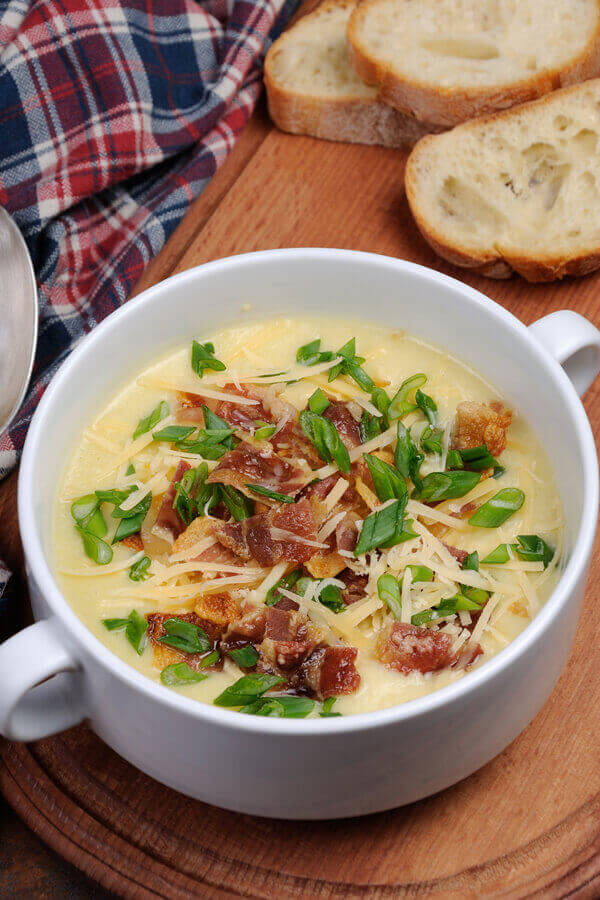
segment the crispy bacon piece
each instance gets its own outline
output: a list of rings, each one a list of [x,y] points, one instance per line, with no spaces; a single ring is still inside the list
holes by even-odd
[[[309,560],[316,550],[313,546],[297,540],[274,537],[272,529],[277,528],[314,542],[316,538],[316,528],[310,503],[305,498],[293,504],[286,504],[238,522],[223,523],[213,522],[213,533],[217,540],[243,560],[255,559],[261,566],[273,566],[284,560],[295,563],[303,563]]]
[[[485,445],[494,457],[498,457],[506,447],[506,432],[512,421],[513,414],[511,410],[505,407],[499,401],[493,401],[488,404],[474,401],[468,401],[459,404],[457,408],[454,430],[451,442],[452,449],[462,450]]]
[[[176,484],[191,467],[186,461],[181,460],[177,467],[172,480],[167,490],[164,495],[155,523],[152,529],[152,533],[161,539],[173,544],[175,540],[185,529],[185,524],[173,506],[176,493]]]
[[[267,445],[260,450],[242,441],[234,450],[227,452],[207,479],[207,483],[221,483],[231,485],[251,497],[256,498],[256,494],[246,487],[249,482],[289,496],[295,496],[305,485],[306,477],[302,470],[280,457]],[[268,498],[264,498],[263,502],[270,502]]]
[[[238,602],[228,593],[224,592],[223,593],[202,595],[197,599],[195,610],[197,615],[221,626],[226,626],[233,622],[239,617],[240,609]]]
[[[307,690],[319,699],[325,699],[329,697],[356,692],[360,684],[360,676],[355,667],[355,661],[358,653],[357,648],[339,645],[317,648],[302,665],[299,674]]]
[[[171,553],[176,555],[190,550],[204,538],[212,536],[213,523],[214,519],[207,517],[197,517],[179,536],[173,544]],[[216,542],[208,547],[193,559],[198,561],[215,562],[233,565],[243,565],[242,560],[220,543]],[[216,573],[217,578],[219,573]]]
[[[138,552],[144,549],[143,542],[140,533],[136,533],[125,538],[120,542],[124,545]]]
[[[444,633],[426,628],[398,622],[393,622],[390,626],[382,631],[377,641],[377,655],[381,662],[405,674],[417,671],[423,673],[432,672],[449,666],[453,661],[450,636]]]
[[[337,576],[346,586],[342,591],[342,599],[346,605],[350,605],[364,599],[368,579],[367,575],[357,574],[351,568],[347,568]]]
[[[468,552],[464,550],[455,547],[443,541],[440,541],[443,545],[454,558],[462,565],[468,556]]]
[[[351,449],[360,445],[361,440],[359,424],[352,414],[347,404],[341,401],[332,400],[322,415],[329,420],[336,428],[341,438],[348,448]]]
[[[204,630],[211,641],[214,649],[216,648],[224,630],[223,626],[191,612],[179,614],[159,613],[146,614],[146,619],[148,623],[148,638],[154,649],[154,664],[162,669],[171,664],[184,661],[194,670],[200,670],[204,668],[200,663],[204,654],[196,654],[190,653],[170,647],[160,642],[159,638],[165,635],[164,622],[171,618],[176,618],[200,627]],[[222,659],[213,666],[207,668],[218,669],[222,668]]]
[[[337,551],[354,552],[358,538],[358,531],[356,523],[362,518],[355,512],[350,510],[337,526],[335,531],[336,541]]]

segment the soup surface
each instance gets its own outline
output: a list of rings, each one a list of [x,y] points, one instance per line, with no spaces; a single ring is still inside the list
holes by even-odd
[[[82,621],[109,649],[150,678],[198,700],[254,714],[291,717],[343,715],[371,711],[411,700],[458,680],[500,651],[523,630],[550,594],[562,569],[563,515],[553,473],[531,428],[479,375],[449,355],[402,332],[337,319],[285,318],[243,325],[199,338],[143,371],[112,398],[81,435],[58,490],[55,515],[55,569],[64,594]]]

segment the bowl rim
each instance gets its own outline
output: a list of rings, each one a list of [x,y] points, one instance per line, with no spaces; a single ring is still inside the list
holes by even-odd
[[[62,364],[45,391],[31,422],[23,451],[18,484],[18,514],[28,578],[33,578],[53,615],[61,620],[84,653],[78,661],[84,670],[86,653],[129,688],[139,691],[149,699],[185,715],[223,728],[259,734],[296,737],[357,732],[413,720],[462,701],[498,677],[536,644],[571,600],[590,559],[597,524],[599,483],[597,454],[590,424],[578,394],[561,366],[516,316],[480,292],[456,279],[422,265],[379,254],[334,248],[292,248],[253,252],[226,257],[191,268],[157,283],[113,312],[88,334]],[[323,719],[287,719],[247,716],[184,696],[152,680],[117,656],[84,625],[61,592],[43,549],[36,519],[33,484],[33,473],[37,454],[43,451],[46,419],[68,384],[72,367],[118,323],[121,329],[166,290],[223,269],[265,263],[286,257],[301,260],[329,259],[342,265],[347,261],[392,268],[400,278],[406,271],[422,279],[462,293],[475,310],[486,308],[500,326],[516,332],[553,383],[556,398],[569,410],[576,423],[576,438],[582,451],[584,500],[570,558],[554,590],[540,611],[519,635],[484,665],[463,678],[421,697],[379,710]]]

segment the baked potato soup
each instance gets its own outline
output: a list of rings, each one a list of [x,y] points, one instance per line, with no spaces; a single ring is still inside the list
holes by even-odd
[[[81,620],[109,649],[150,678],[202,702],[263,716],[322,717],[368,712],[414,699],[467,676],[510,643],[530,622],[551,593],[562,569],[563,515],[554,475],[541,445],[525,420],[475,372],[443,351],[402,332],[360,322],[318,318],[283,318],[241,325],[212,334],[190,335],[189,343],[141,371],[93,416],[69,459],[57,493],[55,515],[55,569],[63,593]]]

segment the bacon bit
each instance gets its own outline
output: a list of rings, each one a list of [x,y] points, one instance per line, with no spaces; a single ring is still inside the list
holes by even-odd
[[[416,671],[423,673],[432,672],[447,667],[452,663],[451,640],[448,634],[430,629],[397,622],[393,622],[388,628],[381,632],[377,642],[377,654],[380,661],[404,674]]]
[[[368,575],[357,574],[347,567],[338,577],[346,586],[342,593],[342,598],[345,604],[349,606],[365,598],[366,588],[368,581]]]
[[[191,467],[188,462],[181,460],[177,467],[172,480],[167,490],[164,495],[155,523],[152,529],[152,533],[161,539],[173,544],[175,540],[185,529],[185,524],[173,506],[176,493],[176,484]]]
[[[300,672],[301,677],[307,689],[319,699],[325,699],[329,697],[353,693],[358,689],[361,679],[355,667],[355,662],[358,652],[356,648],[337,645],[317,648],[301,667]]]
[[[233,622],[239,617],[240,611],[238,602],[226,592],[221,594],[211,594],[197,598],[195,609],[197,615],[221,626],[226,626]]]
[[[141,534],[137,533],[122,539],[121,543],[129,548],[139,552],[144,549],[143,540],[142,542]]]
[[[333,551],[322,555],[318,554],[313,555],[312,558],[305,563],[305,567],[311,576],[319,579],[336,577],[346,566],[346,562],[337,552]]]
[[[295,601],[290,598],[285,597],[281,597],[275,604],[273,608],[285,611],[297,611],[300,609],[300,605]]]
[[[303,487],[306,481],[304,472],[273,452],[269,446],[259,450],[246,443],[242,442],[233,450],[227,452],[207,479],[207,483],[222,483],[231,485],[251,497],[257,496],[245,486],[249,482],[262,486],[279,493],[295,496]],[[270,503],[269,498],[264,498],[263,502]]]
[[[359,424],[352,414],[347,403],[340,401],[333,400],[322,415],[329,420],[335,427],[348,449],[351,449],[360,445],[361,440]]]
[[[349,511],[344,518],[338,525],[335,532],[337,549],[339,551],[354,552],[358,538],[358,531],[356,523],[362,518],[354,511]]]
[[[341,476],[341,473],[335,473],[320,481],[316,481],[306,486],[302,493],[302,496],[312,500],[323,501],[331,491]]]
[[[469,555],[467,551],[457,548],[443,541],[441,541],[442,544],[455,559],[462,565],[466,559],[468,555]]]
[[[451,446],[451,448],[461,450],[485,445],[494,457],[498,457],[506,447],[506,432],[512,421],[513,415],[512,411],[497,401],[488,404],[474,401],[469,401],[458,404]]]
[[[171,664],[181,661],[186,661],[191,668],[196,671],[205,669],[200,663],[204,654],[194,654],[172,648],[160,642],[159,638],[165,635],[164,622],[171,618],[176,618],[200,627],[206,632],[213,645],[212,650],[216,648],[224,630],[222,625],[201,617],[194,612],[178,614],[160,613],[146,614],[146,619],[148,623],[148,639],[153,646],[155,666],[162,669]],[[214,666],[205,668],[210,669],[221,669],[223,663],[220,659]]]
[[[272,537],[271,528],[276,527],[312,541],[316,540],[316,526],[309,501],[300,499],[297,503],[271,509],[268,513],[253,516],[239,522],[221,523],[213,522],[213,533],[218,541],[238,556],[247,561],[253,558],[261,565],[271,567],[284,560],[296,563],[303,563],[308,561],[314,553],[314,548],[299,541],[276,540]]]

